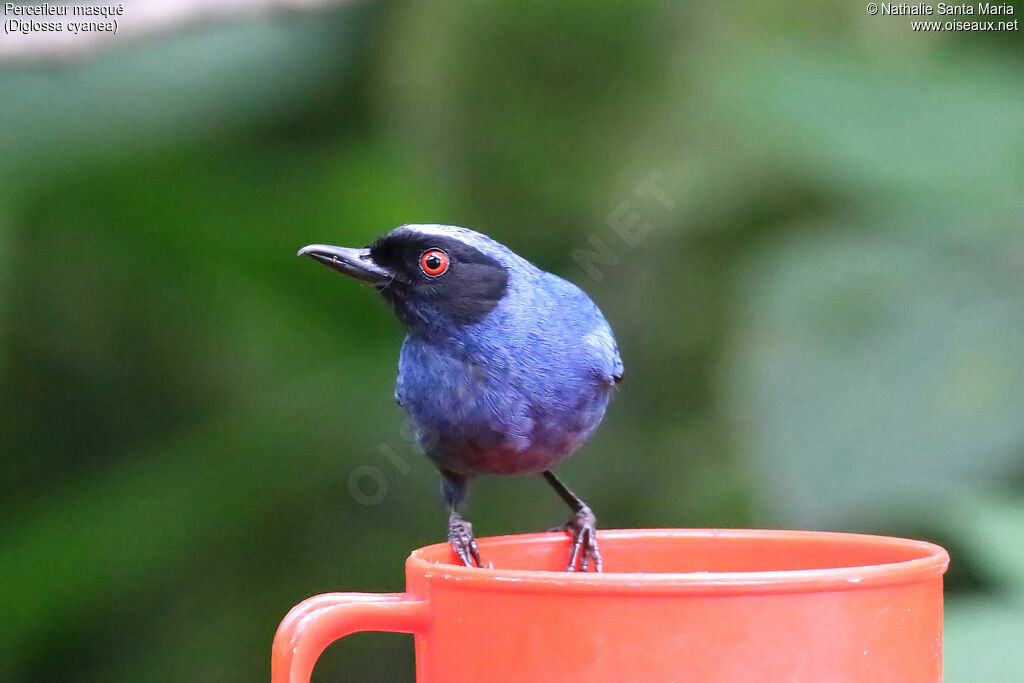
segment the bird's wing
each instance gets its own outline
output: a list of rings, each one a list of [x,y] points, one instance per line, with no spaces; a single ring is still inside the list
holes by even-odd
[[[591,351],[591,357],[596,371],[602,380],[608,385],[620,382],[623,376],[624,368],[616,342],[607,323],[601,317],[599,322],[591,332],[585,336],[584,341]]]
[[[586,320],[589,330],[583,339],[590,349],[595,369],[602,381],[609,385],[617,383],[622,380],[624,368],[617,344],[610,326],[602,313],[595,303],[584,293],[580,290],[583,299],[580,303],[580,308],[589,310]]]
[[[623,375],[623,364],[612,330],[601,311],[584,291],[572,283],[550,273],[545,273],[545,283],[553,298],[552,310],[559,310],[559,321],[552,321],[551,329],[564,329],[575,345],[582,335],[585,360],[603,383],[611,385],[620,381]]]
[[[612,375],[612,379],[617,384],[624,378],[624,366],[616,343],[614,351],[614,359]]]

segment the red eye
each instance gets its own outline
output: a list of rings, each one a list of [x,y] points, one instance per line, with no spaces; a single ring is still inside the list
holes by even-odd
[[[420,267],[427,276],[434,277],[441,275],[449,268],[449,260],[447,254],[443,251],[439,249],[429,249],[422,254],[420,258]]]

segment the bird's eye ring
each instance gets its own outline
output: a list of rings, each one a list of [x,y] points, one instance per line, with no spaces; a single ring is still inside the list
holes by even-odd
[[[442,249],[432,248],[423,252],[420,257],[420,266],[425,275],[429,277],[436,277],[445,273],[449,266],[449,259],[446,253]]]

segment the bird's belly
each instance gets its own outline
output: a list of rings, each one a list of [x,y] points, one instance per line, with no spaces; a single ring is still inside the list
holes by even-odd
[[[496,400],[492,397],[454,404],[441,398],[410,411],[418,426],[418,438],[423,449],[439,468],[466,474],[523,474],[538,473],[550,468],[569,455],[589,437],[603,417],[609,396],[600,386],[569,401],[530,401],[519,399]]]
[[[546,449],[529,448],[524,450],[517,450],[509,448],[481,448],[459,445],[454,448],[430,452],[429,455],[439,468],[464,474],[491,474],[500,475],[540,473],[552,467],[565,457],[567,453],[560,454]]]

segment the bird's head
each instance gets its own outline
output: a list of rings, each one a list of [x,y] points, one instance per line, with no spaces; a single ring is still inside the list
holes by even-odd
[[[350,248],[319,244],[308,245],[299,251],[299,255],[306,255],[346,275],[372,284],[394,307],[398,315],[410,329],[433,329],[479,322],[498,306],[507,295],[511,271],[533,269],[532,265],[489,237],[465,228],[437,225],[404,225],[383,235],[365,248]]]

